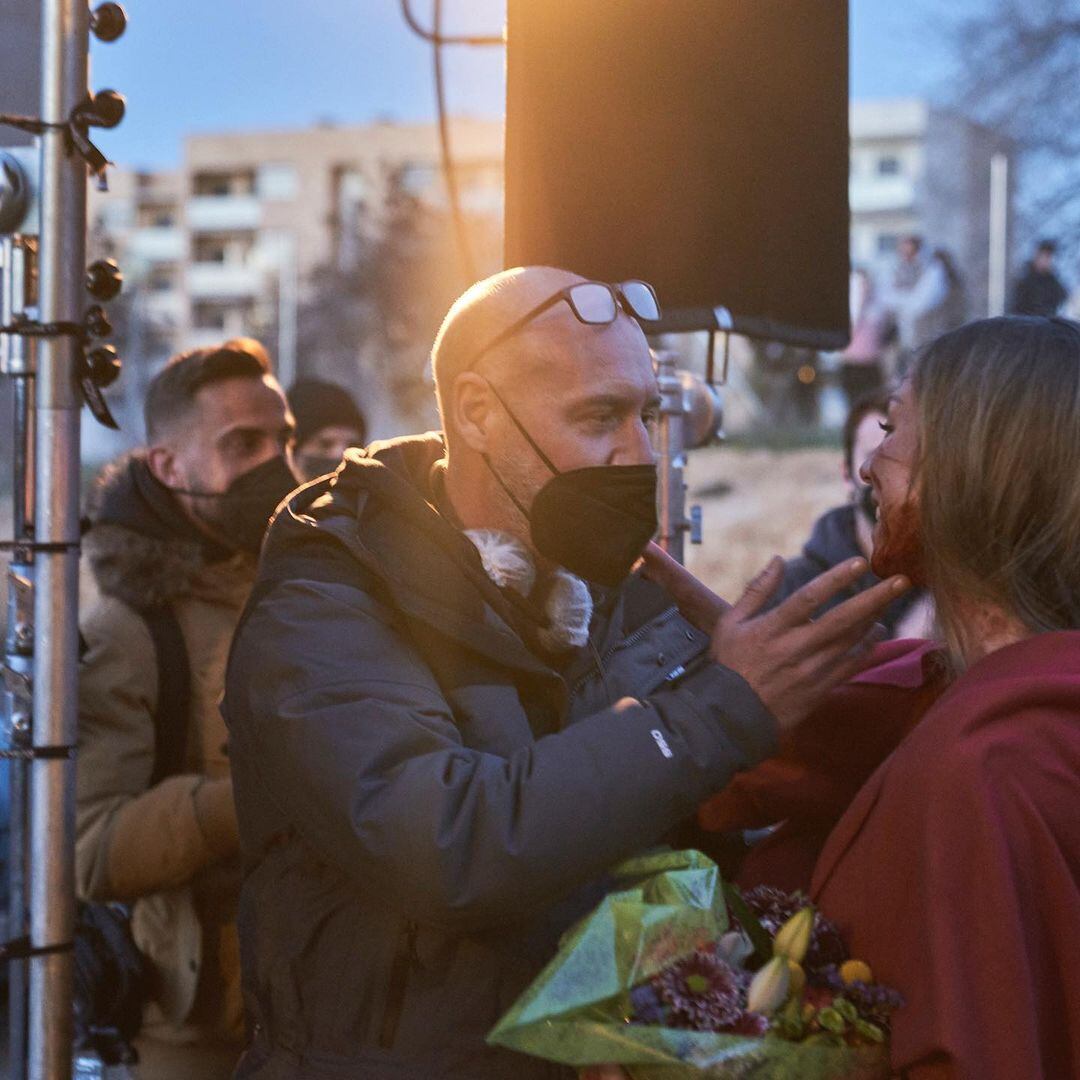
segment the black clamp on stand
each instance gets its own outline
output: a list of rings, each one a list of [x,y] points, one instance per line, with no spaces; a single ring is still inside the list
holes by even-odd
[[[77,373],[83,398],[94,416],[101,424],[115,430],[119,427],[101,391],[116,381],[121,371],[122,364],[114,347],[107,344],[92,345],[93,339],[109,336],[113,328],[102,304],[94,304],[88,308],[82,322],[60,322],[44,323],[19,315],[9,324],[0,326],[0,333],[39,339],[64,336],[75,337],[81,345],[80,361]],[[95,298],[106,301],[114,299],[122,289],[123,275],[114,260],[97,260],[87,271],[86,288]]]
[[[101,190],[107,190],[106,170],[110,162],[89,137],[89,128],[94,127],[109,129],[116,127],[123,119],[126,109],[125,99],[118,91],[106,89],[94,93],[74,108],[66,121],[58,122],[48,122],[36,117],[0,113],[0,123],[31,134],[39,135],[48,130],[63,130],[70,150],[82,157],[91,172],[97,179]]]

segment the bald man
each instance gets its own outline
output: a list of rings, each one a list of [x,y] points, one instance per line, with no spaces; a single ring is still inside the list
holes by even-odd
[[[246,874],[239,916],[246,997],[254,1038],[236,1075],[264,1080],[552,1078],[574,1073],[486,1046],[485,1034],[552,955],[561,934],[598,901],[607,868],[664,838],[735,774],[774,752],[779,731],[798,722],[833,683],[853,671],[873,617],[894,595],[891,581],[809,625],[809,612],[866,567],[839,567],[767,616],[754,615],[779,573],[775,566],[730,610],[659,562],[653,574],[681,591],[689,620],[667,590],[633,570],[656,527],[656,471],[649,430],[658,408],[657,385],[642,327],[659,314],[651,288],[636,281],[613,287],[548,267],[506,271],[471,288],[449,311],[432,351],[443,433],[398,439],[349,453],[335,475],[304,488],[276,518],[265,547],[260,578],[234,644],[224,701]]]

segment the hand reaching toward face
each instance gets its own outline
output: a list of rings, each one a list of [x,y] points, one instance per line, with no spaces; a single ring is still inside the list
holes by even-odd
[[[864,665],[870,648],[883,638],[883,630],[874,622],[893,600],[911,586],[905,577],[892,577],[862,592],[813,620],[813,613],[836,594],[852,586],[868,569],[864,559],[848,560],[818,576],[770,612],[760,613],[782,582],[784,562],[776,556],[750,584],[732,608],[665,553],[651,544],[645,555],[644,575],[667,589],[688,620],[703,629],[713,617],[711,658],[745,678],[785,731],[804,719],[832,688],[856,674]]]

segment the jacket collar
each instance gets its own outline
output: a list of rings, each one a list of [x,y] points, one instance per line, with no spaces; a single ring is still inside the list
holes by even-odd
[[[107,466],[98,477],[88,497],[87,511],[91,525],[82,543],[100,591],[138,609],[191,596],[240,604],[254,577],[254,562],[247,556],[231,554],[208,539],[185,516],[170,493],[153,478],[142,454],[136,451]]]
[[[445,454],[442,435],[431,433],[371,445],[366,451],[350,450],[334,476],[302,487],[277,515],[263,559],[271,565],[277,551],[292,540],[311,540],[311,530],[343,547],[388,592],[398,610],[504,666],[536,676],[556,677],[552,669],[529,650],[517,628],[524,616],[488,578],[473,544],[436,509],[430,486],[431,469]]]

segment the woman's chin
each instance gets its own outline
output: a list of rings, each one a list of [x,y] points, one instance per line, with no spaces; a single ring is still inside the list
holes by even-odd
[[[899,529],[889,529],[881,516],[875,524],[872,533],[872,550],[870,560],[871,569],[876,576],[883,579],[896,575],[906,575],[914,584],[923,585],[921,545],[916,518],[906,515],[901,518]]]

